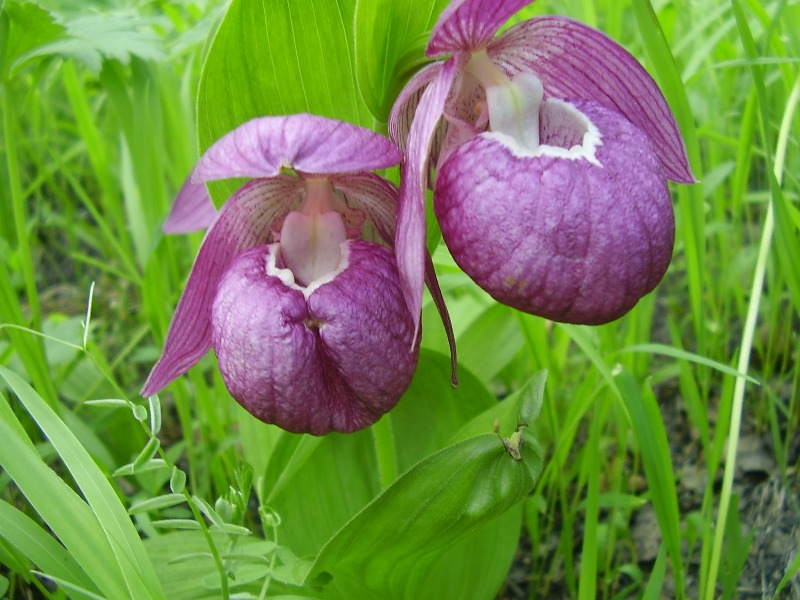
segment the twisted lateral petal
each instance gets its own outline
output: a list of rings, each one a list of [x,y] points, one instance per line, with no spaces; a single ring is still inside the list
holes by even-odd
[[[464,51],[468,52],[485,47],[502,25],[514,14],[535,0],[454,0],[442,12],[433,30],[426,52],[427,56],[432,57]]]
[[[205,184],[191,182],[193,173],[190,175],[181,187],[163,227],[164,232],[170,234],[182,234],[207,229],[217,216],[217,211],[209,195]]]
[[[438,77],[443,63],[436,62],[426,66],[416,73],[403,88],[395,101],[390,114],[388,128],[391,139],[397,143],[401,150],[405,152],[407,139],[420,98],[425,88]]]
[[[363,211],[386,243],[393,247],[396,225],[397,196],[398,192],[396,186],[384,179],[372,173],[334,174],[328,178],[334,189],[340,191],[350,201]]]
[[[425,201],[428,178],[428,156],[433,135],[443,113],[445,103],[460,61],[456,56],[444,63],[438,77],[426,89],[421,98],[409,133],[406,159],[403,164],[398,207],[395,247],[403,294],[415,326],[415,340],[419,329],[424,278],[426,246]]]
[[[213,344],[226,385],[235,399],[255,417],[294,432],[321,435],[332,431],[349,432],[371,425],[395,405],[410,383],[416,365],[418,346],[409,351],[414,329],[400,292],[397,271],[391,252],[383,246],[360,241],[350,241],[341,244],[349,265],[334,280],[321,286],[306,299],[301,291],[287,286],[274,268],[278,244],[251,249],[238,256],[224,276],[212,309]]]
[[[434,303],[440,315],[445,331],[451,355],[451,382],[454,387],[458,386],[457,369],[457,348],[452,323],[438,280],[430,253],[426,251],[425,276],[425,280],[432,297]]]
[[[240,188],[224,206],[204,239],[169,328],[161,357],[152,370],[141,392],[142,396],[151,396],[192,367],[211,347],[210,308],[220,279],[234,257],[244,250],[264,243],[270,236],[273,222],[294,208],[300,199],[302,183],[299,179],[283,175],[271,180],[255,180]]]
[[[386,168],[398,164],[402,158],[402,154],[395,144],[379,134],[352,124],[308,114],[256,118],[241,125],[221,138],[210,147],[200,160],[195,170],[195,182],[237,177],[274,177],[284,167],[310,174],[353,172]]]
[[[542,81],[547,94],[563,99],[582,98],[592,100],[620,113],[649,136],[667,178],[686,184],[695,182],[689,165],[685,147],[675,119],[661,91],[646,70],[621,46],[601,32],[573,20],[555,16],[544,16],[525,21],[511,28],[489,46],[489,55],[499,65],[512,74],[520,72],[534,72]]]
[[[649,138],[618,113],[596,103],[580,100],[572,104],[596,126],[602,136],[602,144],[595,149],[597,162],[576,156],[570,158],[553,150],[524,154],[492,133],[479,135],[455,150],[443,164],[436,182],[435,208],[445,242],[459,266],[498,301],[524,311],[558,321],[587,324],[601,324],[620,317],[661,280],[670,262],[674,238],[674,217],[668,188]],[[547,110],[558,119],[559,104]]]

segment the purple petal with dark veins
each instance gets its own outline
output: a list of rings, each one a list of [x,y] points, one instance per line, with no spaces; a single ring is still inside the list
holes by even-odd
[[[443,63],[436,62],[426,66],[417,72],[403,88],[394,103],[390,115],[388,128],[391,139],[397,143],[401,150],[405,151],[408,136],[419,101],[425,88],[438,77]]]
[[[454,0],[442,12],[433,30],[426,52],[427,56],[434,57],[464,51],[468,52],[485,47],[502,25],[514,14],[535,0]]]
[[[426,89],[421,98],[409,133],[406,159],[403,164],[399,197],[395,246],[403,294],[417,330],[420,321],[425,265],[426,241],[425,202],[428,179],[428,159],[432,137],[441,118],[446,100],[455,74],[460,65],[460,60],[455,56],[444,64],[437,78]]]
[[[696,182],[689,165],[683,140],[674,117],[661,91],[646,70],[621,46],[602,32],[570,19],[556,16],[544,16],[525,21],[511,28],[489,45],[488,54],[498,65],[512,75],[519,72],[532,72],[542,80],[546,94],[563,99],[582,98],[595,101],[622,114],[649,136],[667,177],[677,182],[686,183]]]
[[[661,166],[648,137],[618,113],[590,101],[579,100],[570,103],[590,119],[603,137],[593,156],[600,165],[583,158],[566,158],[562,156],[530,156],[510,148],[495,134],[481,134],[455,150],[443,164],[436,181],[435,208],[445,241],[459,266],[498,301],[530,313],[558,321],[589,324],[605,323],[621,316],[660,281],[670,262],[674,238],[674,219],[670,196]],[[548,111],[543,109],[543,144],[553,141],[547,132],[562,136],[562,129],[548,129]]]
[[[164,232],[170,234],[182,234],[207,229],[213,222],[218,213],[209,195],[205,184],[191,182],[192,175],[191,173],[179,191],[163,227]]]
[[[308,114],[256,118],[241,125],[218,140],[202,156],[195,170],[195,182],[238,177],[274,177],[283,168],[289,168],[308,174],[321,174],[366,171],[391,167],[401,162],[402,154],[393,142],[374,132],[352,124]]]
[[[391,252],[383,246],[360,241],[349,241],[341,245],[347,248],[348,266],[331,281],[317,288],[307,300],[301,290],[287,286],[281,278],[270,273],[270,262],[280,247],[276,244],[252,249],[238,256],[222,279],[213,307],[213,344],[226,385],[233,396],[245,409],[258,418],[293,432],[321,435],[332,431],[349,432],[371,425],[395,405],[410,383],[418,358],[418,346],[412,347],[414,326],[407,312],[399,287],[399,278]]]
[[[374,225],[380,235],[387,244],[393,246],[396,226],[397,195],[398,191],[396,186],[383,178],[372,173],[356,173],[331,175],[328,179],[334,188],[344,194],[351,204],[364,211],[367,217]]]
[[[152,396],[199,361],[211,346],[210,308],[220,279],[234,257],[244,250],[270,241],[272,227],[275,221],[297,206],[301,198],[302,181],[293,177],[283,175],[269,180],[254,180],[239,189],[223,207],[218,217],[206,234],[171,322],[161,356],[151,372],[141,392],[142,396]]]

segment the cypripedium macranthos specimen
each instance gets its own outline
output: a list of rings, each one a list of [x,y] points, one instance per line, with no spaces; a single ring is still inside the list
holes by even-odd
[[[674,239],[674,216],[666,179],[687,183],[694,182],[677,123],[656,83],[626,50],[599,31],[564,17],[544,16],[524,21],[496,36],[501,24],[532,0],[455,0],[443,11],[428,42],[427,57],[439,59],[418,72],[402,91],[391,112],[390,133],[406,153],[399,199],[396,249],[404,294],[412,315],[418,315],[422,292],[425,238],[425,190],[433,181],[434,210],[446,244],[458,265],[496,300],[526,312],[563,322],[601,324],[622,316],[659,283],[670,263]]]
[[[170,325],[163,351],[141,393],[150,397],[191,367],[213,348],[226,386],[234,398],[255,417],[290,431],[320,435],[333,431],[350,432],[372,424],[395,405],[410,383],[418,358],[414,321],[404,301],[392,246],[395,230],[396,186],[370,171],[397,165],[402,153],[390,140],[358,126],[307,114],[280,117],[262,117],[243,124],[214,143],[202,157],[177,200],[164,229],[172,233],[209,227]],[[252,178],[226,201],[217,214],[202,182],[239,177]]]

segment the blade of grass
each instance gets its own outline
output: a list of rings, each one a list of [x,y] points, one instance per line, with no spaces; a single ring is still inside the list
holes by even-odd
[[[584,525],[584,536],[581,553],[579,583],[579,600],[592,600],[596,598],[597,588],[598,529],[599,504],[600,442],[601,438],[600,423],[600,410],[595,410],[592,418],[591,433],[586,447],[588,460],[584,462],[588,481]]]
[[[632,5],[643,43],[663,92],[673,110],[683,135],[690,162],[696,174],[700,172],[701,166],[700,153],[694,121],[686,90],[658,19],[649,0],[633,0]],[[706,354],[706,332],[704,294],[705,278],[705,220],[701,186],[681,186],[678,192],[686,265],[695,334],[697,341],[699,354]]]
[[[131,592],[126,584],[118,563],[113,557],[112,547],[92,509],[54,472],[44,463],[35,450],[18,434],[19,424],[12,425],[4,419],[0,421],[0,433],[4,442],[0,445],[0,465],[9,475],[31,505],[39,514],[103,594],[110,598],[125,598],[131,596]]]
[[[27,372],[36,387],[40,390],[50,406],[55,410],[59,411],[58,395],[48,367],[42,342],[16,327],[23,329],[26,321],[11,281],[10,275],[4,260],[0,260],[0,319],[6,324],[14,326],[7,327],[6,332],[15,350],[25,366]]]
[[[74,435],[27,383],[14,373],[4,367],[0,367],[0,374],[17,395],[54,447],[80,488],[93,512],[97,517],[112,548],[113,555],[117,561],[132,596],[138,598],[158,598],[163,597],[159,581],[137,532],[115,492],[93,460]]]
[[[18,509],[4,501],[0,501],[0,537],[3,537],[27,558],[49,576],[56,577],[63,581],[71,583],[93,593],[99,593],[99,589],[80,566],[73,556],[46,531]],[[87,597],[83,595],[74,595],[75,598]]]
[[[785,157],[785,146],[791,117],[795,112],[800,92],[800,79],[794,88],[799,90],[797,94],[793,92],[785,111],[781,129],[781,141],[776,149],[776,159],[774,165],[767,151],[767,157],[772,195],[772,201],[768,206],[764,222],[757,261],[752,283],[749,303],[740,348],[738,370],[744,373],[748,370],[763,289],[766,269],[775,222],[775,210],[785,200],[779,189]],[[745,380],[737,378],[733,393],[727,452],[713,544],[710,556],[703,597],[707,600],[713,600],[716,592],[717,575],[719,570],[727,515],[731,500],[733,481],[744,400]],[[757,94],[766,148],[770,148],[770,128],[767,98],[761,66],[751,62],[751,70]],[[747,18],[738,0],[731,0],[741,40],[749,58],[757,58],[757,49],[747,22]],[[787,285],[791,279],[787,271]],[[800,286],[800,275],[795,280]],[[784,221],[783,226],[789,225]]]
[[[738,371],[726,365],[705,357],[674,347],[661,344],[651,343],[629,346],[621,349],[619,353],[636,352],[641,352],[651,354],[659,354],[704,365],[720,371],[721,373],[744,379],[748,382],[758,385],[759,383],[756,379],[744,373]]]
[[[16,240],[20,266],[25,284],[26,296],[29,306],[31,324],[36,329],[41,329],[41,311],[28,236],[27,215],[20,178],[21,169],[18,158],[16,140],[19,134],[16,129],[17,123],[13,103],[6,89],[0,96],[0,105],[4,115],[3,124],[7,174],[10,190],[11,202],[13,209]]]
[[[677,598],[685,598],[684,573],[681,550],[681,538],[680,517],[674,473],[666,431],[655,396],[648,385],[642,392],[630,373],[621,368],[616,371],[615,375],[623,401],[628,410],[641,454],[651,498],[665,545],[671,561]]]

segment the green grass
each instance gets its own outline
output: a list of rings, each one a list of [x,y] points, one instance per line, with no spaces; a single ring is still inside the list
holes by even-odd
[[[538,0],[525,14],[562,13],[604,29],[640,59],[661,86],[680,123],[698,185],[672,187],[678,227],[673,261],[664,282],[624,318],[597,328],[552,324],[496,304],[462,274],[440,244],[434,258],[459,342],[462,385],[474,415],[447,396],[440,411],[453,425],[430,422],[437,442],[409,450],[403,414],[352,440],[294,438],[253,421],[228,397],[211,355],[150,403],[137,393],[156,358],[202,235],[166,237],[160,229],[173,197],[197,157],[195,107],[206,40],[219,15],[211,2],[140,2],[108,27],[125,36],[125,20],[135,16],[153,24],[152,35],[129,43],[129,55],[115,56],[95,40],[96,63],[72,47],[14,63],[0,57],[2,129],[0,143],[0,459],[0,597],[23,598],[31,590],[47,598],[168,597],[188,578],[196,597],[228,597],[236,591],[258,597],[297,592],[307,548],[291,546],[304,533],[291,494],[317,490],[313,475],[339,452],[376,476],[363,490],[345,478],[325,480],[356,497],[395,499],[409,467],[441,450],[464,424],[477,418],[485,389],[501,398],[521,389],[535,372],[548,370],[541,413],[529,426],[544,452],[544,467],[534,490],[507,519],[522,519],[524,559],[510,573],[531,598],[719,597],[736,591],[753,537],[737,491],[737,448],[744,435],[762,438],[776,466],[764,477],[786,488],[788,513],[800,520],[796,499],[800,416],[800,118],[800,4],[780,0],[616,1]],[[636,522],[644,507],[653,508],[661,550],[641,561]],[[448,347],[431,302],[424,305],[424,349],[446,353]],[[687,464],[710,482],[687,510],[678,494]],[[779,578],[762,592],[777,598],[792,588],[800,563],[791,556]],[[355,501],[340,514],[342,524],[364,505]],[[447,369],[428,368],[425,375],[448,382]],[[69,19],[78,17],[67,2],[53,2]],[[9,22],[6,12],[0,21],[0,41]],[[509,582],[504,597],[518,598]],[[86,301],[95,282],[90,314]],[[0,42],[1,57],[12,51]]]

